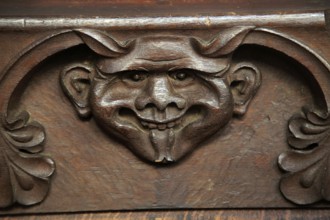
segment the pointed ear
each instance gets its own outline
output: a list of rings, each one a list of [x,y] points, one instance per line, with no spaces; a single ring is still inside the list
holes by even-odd
[[[91,116],[91,111],[89,101],[89,94],[91,82],[95,74],[94,68],[90,65],[83,64],[79,63],[80,64],[74,64],[67,67],[62,71],[60,80],[62,88],[64,92],[71,102],[75,108],[78,114],[82,118],[87,118]]]
[[[249,104],[252,99],[256,93],[260,85],[261,81],[261,76],[259,71],[253,64],[249,63],[238,63],[229,69],[229,72],[227,76],[227,79],[230,85],[230,86],[234,101],[234,114],[240,116],[244,115],[247,110]]]

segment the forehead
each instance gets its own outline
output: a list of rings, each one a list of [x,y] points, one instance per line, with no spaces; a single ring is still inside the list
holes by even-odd
[[[136,50],[134,50],[132,55],[138,59],[145,59],[156,62],[169,61],[175,60],[177,59],[181,59],[187,56],[187,55],[191,50],[187,40],[186,39],[182,39],[171,37],[149,37],[147,38],[143,38],[138,41],[137,45]]]
[[[158,70],[165,71],[175,69],[186,68],[193,69],[205,72],[219,72],[227,67],[228,63],[228,58],[210,58],[204,57],[196,52],[190,42],[190,38],[186,37],[164,36],[152,36],[150,37],[144,37],[136,40],[136,45],[130,53],[121,57],[115,58],[102,58],[97,64],[98,68],[103,72],[108,73],[114,73],[122,71],[144,69],[150,71]]]

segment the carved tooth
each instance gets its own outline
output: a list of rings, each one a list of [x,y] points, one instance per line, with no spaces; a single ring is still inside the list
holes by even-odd
[[[182,121],[181,118],[175,121],[175,125],[179,125],[181,122]]]
[[[175,126],[175,122],[171,122],[166,125],[168,126],[166,127],[171,128]]]
[[[148,123],[148,127],[151,129],[153,129],[157,128],[157,125],[152,123]]]
[[[157,128],[160,130],[165,130],[167,128],[166,124],[160,124],[156,126],[158,127]]]

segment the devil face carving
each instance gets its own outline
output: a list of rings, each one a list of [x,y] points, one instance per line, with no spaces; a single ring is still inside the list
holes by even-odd
[[[212,135],[228,123],[234,114],[244,114],[246,107],[260,83],[259,73],[255,67],[246,63],[230,66],[231,55],[224,55],[208,45],[214,44],[214,40],[205,45],[196,39],[178,36],[156,36],[139,38],[132,42],[120,44],[112,39],[103,42],[105,47],[109,49],[104,57],[106,49],[90,42],[91,36],[96,33],[88,31],[79,31],[81,36],[91,49],[104,56],[91,65],[79,64],[71,65],[63,71],[61,80],[64,91],[77,109],[78,114],[82,117],[88,117],[93,116],[96,121],[107,133],[119,139],[136,154],[147,160],[155,162],[170,162],[178,160],[190,152],[204,140]]]

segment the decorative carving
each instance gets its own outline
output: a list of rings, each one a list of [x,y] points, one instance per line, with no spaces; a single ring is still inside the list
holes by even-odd
[[[148,161],[159,162],[172,162],[178,160],[190,152],[204,140],[212,135],[227,124],[234,114],[243,115],[249,103],[259,86],[261,79],[259,71],[251,63],[241,63],[231,66],[231,54],[240,44],[252,27],[240,27],[227,30],[219,35],[209,42],[203,42],[199,39],[180,36],[151,36],[143,37],[127,42],[118,42],[104,33],[92,30],[75,30],[93,51],[102,56],[98,58],[95,64],[74,64],[64,69],[61,75],[61,82],[64,92],[72,102],[79,116],[83,118],[93,116],[99,125],[108,133],[118,138],[135,153]]]
[[[280,186],[284,196],[293,202],[299,204],[308,204],[316,202],[322,199],[330,200],[330,190],[329,186],[330,182],[329,175],[329,157],[330,152],[329,145],[330,123],[329,114],[316,111],[309,111],[305,109],[303,113],[295,115],[289,120],[289,131],[288,142],[293,149],[292,151],[284,153],[279,156],[279,164],[282,169],[288,172],[286,176],[282,178]]]
[[[330,101],[329,93],[330,95],[328,80],[328,76],[330,69],[329,63],[307,46],[288,36],[277,32],[273,30],[263,29],[258,29],[262,32],[262,42],[258,42],[259,38],[253,38],[253,34],[250,35],[246,42],[254,43],[267,46],[275,49],[299,61],[308,70],[311,77],[310,81],[313,88],[312,92],[314,93],[316,102],[311,111],[304,107],[301,114],[297,114],[291,117],[288,124],[289,128],[288,143],[292,149],[289,151],[281,154],[278,159],[278,164],[281,169],[286,172],[283,176],[280,182],[280,189],[284,197],[296,204],[303,205],[314,203],[323,200],[330,201],[328,173],[329,165],[329,151],[327,142],[328,140],[330,124],[329,117]]]
[[[322,80],[324,70],[329,70],[322,59],[303,45],[273,31],[251,27],[235,27],[223,31],[210,41],[204,41],[198,38],[181,35],[159,35],[145,36],[123,42],[116,40],[104,32],[86,29],[80,29],[65,31],[50,36],[32,46],[7,70],[1,81],[0,93],[5,96],[0,102],[3,114],[2,118],[0,156],[0,207],[6,207],[15,203],[30,205],[41,202],[48,193],[50,178],[55,169],[53,160],[41,154],[45,137],[44,128],[38,123],[29,119],[29,114],[24,111],[18,115],[17,101],[21,91],[18,87],[26,82],[26,75],[47,57],[69,48],[84,44],[94,52],[95,57],[85,62],[72,64],[63,69],[60,76],[60,82],[64,92],[81,118],[86,119],[94,118],[98,125],[109,135],[118,139],[134,153],[145,160],[158,163],[167,163],[177,161],[190,153],[203,142],[226,126],[233,117],[244,115],[250,102],[256,93],[261,83],[260,71],[250,62],[231,63],[233,52],[242,44],[255,44],[278,50],[298,61],[303,57],[309,63],[305,66],[318,83]],[[292,118],[289,123],[290,135],[287,142],[295,149],[290,152],[282,154],[279,159],[279,166],[288,173],[283,177],[280,187],[284,196],[297,204],[309,204],[322,199],[329,200],[327,187],[328,151],[326,145],[330,126],[328,114],[317,109]],[[318,85],[325,98],[324,103],[330,103],[324,95],[330,92],[325,83]]]
[[[21,92],[19,86],[10,88],[11,80],[24,81],[27,74],[46,57],[79,44],[85,44],[97,54],[96,62],[91,61],[72,65],[63,70],[61,76],[61,84],[64,91],[73,104],[80,117],[87,118],[93,116],[99,125],[108,133],[118,138],[136,154],[147,160],[155,162],[171,162],[179,159],[189,153],[204,140],[226,125],[234,114],[243,116],[250,101],[258,89],[261,79],[259,71],[250,63],[242,63],[231,65],[231,55],[254,27],[238,27],[226,30],[207,43],[197,38],[181,36],[157,36],[143,37],[125,42],[118,42],[103,32],[84,29],[60,32],[39,42],[24,52],[21,56],[5,73],[12,77],[2,81],[2,88],[9,95],[0,100],[5,112],[3,119],[1,154],[1,190],[0,207],[6,207],[16,202],[23,205],[31,205],[41,202],[47,194],[49,187],[49,179],[55,169],[53,160],[40,154],[45,138],[44,128],[38,123],[30,120],[27,111],[18,115],[18,98]],[[59,46],[58,41],[64,42]]]
[[[47,195],[49,187],[49,177],[53,174],[55,167],[54,162],[49,158],[40,154],[43,149],[42,145],[43,145],[45,138],[44,128],[38,122],[29,120],[29,115],[27,112],[23,112],[12,119],[2,117],[0,153],[0,207],[5,207],[11,205],[16,202],[23,205],[32,205],[41,202]]]

